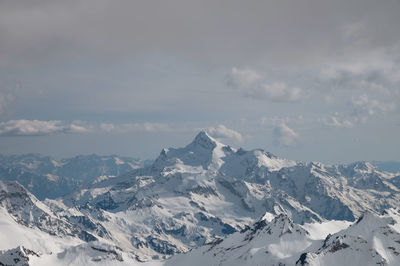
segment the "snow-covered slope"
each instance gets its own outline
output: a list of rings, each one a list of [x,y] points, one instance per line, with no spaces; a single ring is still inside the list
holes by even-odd
[[[76,224],[71,224],[63,218],[54,213],[45,205],[39,201],[19,184],[15,182],[0,182],[0,265],[103,265],[144,265],[138,262],[136,255],[129,252],[125,252],[113,244],[105,238],[97,237],[98,241],[94,236],[80,228],[77,218]],[[81,223],[85,222],[87,227],[90,227],[88,220],[81,220]],[[155,263],[145,265],[158,265]]]
[[[3,214],[6,213],[17,223],[30,228],[35,228],[51,235],[62,236],[72,236],[77,237],[85,241],[91,241],[96,240],[96,237],[84,229],[81,228],[61,218],[56,214],[46,205],[39,201],[22,186],[16,182],[4,182],[0,181],[0,209]],[[11,234],[9,237],[14,238]]]

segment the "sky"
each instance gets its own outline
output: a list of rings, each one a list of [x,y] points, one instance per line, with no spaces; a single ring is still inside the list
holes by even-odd
[[[35,152],[60,158],[82,154],[115,154],[152,159],[165,147],[180,147],[190,143],[199,130],[205,130],[225,144],[248,149],[261,148],[285,158],[328,163],[345,163],[362,160],[400,160],[400,0],[274,1],[262,0],[165,1],[107,0],[63,1],[45,0],[23,1],[0,1],[0,154],[14,154]]]

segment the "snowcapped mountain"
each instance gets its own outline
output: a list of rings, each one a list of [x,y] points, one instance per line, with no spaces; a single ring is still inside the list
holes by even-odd
[[[0,155],[0,180],[5,181],[17,181],[25,187],[39,199],[51,198],[55,198],[66,195],[78,189],[87,183],[95,182],[122,174],[143,166],[150,161],[144,161],[127,157],[121,157],[114,155],[107,156],[91,155],[82,155],[67,159],[55,160],[48,156],[42,156],[38,154],[25,154],[23,155]]]
[[[393,180],[395,176],[389,173],[381,172],[367,162],[360,162],[343,166],[333,166],[316,163],[297,162],[283,159],[262,150],[251,150],[235,149],[219,142],[204,132],[200,132],[190,144],[182,148],[163,149],[153,164],[133,171],[115,178],[101,181],[57,201],[46,201],[57,212],[61,211],[66,219],[78,210],[85,216],[96,222],[100,211],[105,219],[99,221],[114,243],[123,248],[142,254],[144,259],[173,255],[210,242],[217,238],[242,230],[267,212],[274,215],[285,214],[297,223],[320,222],[332,219],[354,221],[365,209],[378,213],[390,207],[396,207],[400,199],[399,188]]]
[[[38,198],[42,200],[46,198],[54,198],[71,193],[77,189],[83,184],[82,181],[70,178],[65,177],[61,177],[50,174],[43,175],[39,174],[32,173],[20,168],[0,168],[0,180],[5,181],[16,181],[21,184],[25,187]]]
[[[80,219],[76,217],[75,223],[71,223],[64,218],[53,212],[44,204],[38,200],[17,182],[0,182],[0,265],[96,265],[103,263],[110,265],[117,262],[117,265],[137,265],[138,262],[135,255],[124,251],[111,243],[105,238],[99,237],[100,234],[92,228],[93,234],[83,230],[81,225],[84,224],[88,228],[92,226],[90,220]],[[96,237],[93,236],[97,233]]]
[[[332,235],[328,235],[321,247],[314,251],[303,253],[296,264],[301,265],[344,265],[351,261],[352,265],[400,265],[400,211],[391,209],[383,215],[379,216],[369,212],[364,214],[353,224],[348,228]]]
[[[98,255],[104,261],[115,263],[150,261],[159,265],[187,259],[186,255],[180,255],[170,261],[156,261],[192,250],[190,257],[208,254],[210,265],[236,265],[264,265],[262,261],[292,265],[297,262],[318,265],[318,261],[325,261],[329,265],[329,254],[324,247],[324,239],[328,233],[334,234],[367,211],[374,215],[393,207],[397,207],[400,199],[399,177],[395,174],[381,171],[368,162],[358,162],[347,165],[326,165],[314,162],[308,163],[283,159],[259,149],[249,151],[233,148],[218,141],[202,131],[186,147],[163,149],[154,162],[139,168],[130,165],[131,170],[117,176],[107,175],[116,171],[106,165],[102,173],[98,157],[77,157],[69,163],[65,161],[43,165],[28,160],[11,166],[21,170],[32,169],[30,173],[41,175],[37,169],[47,169],[51,175],[76,178],[82,168],[81,180],[89,176],[90,183],[61,198],[49,199],[41,202],[17,183],[0,182],[0,210],[11,228],[24,226],[36,231],[32,240],[47,234],[57,237],[56,244],[64,238],[72,238],[74,245],[57,244],[58,259],[53,264],[82,264],[84,260],[96,261]],[[33,248],[24,242],[31,242],[21,236],[22,240],[0,249],[6,250],[20,246],[34,251],[49,252],[49,247]],[[76,169],[67,173],[62,170],[67,164],[76,165]],[[125,165],[121,159],[112,158],[112,165]],[[391,257],[380,253],[384,260],[392,261]],[[324,232],[316,238],[314,232]],[[337,245],[327,240],[325,244]],[[50,254],[46,259],[55,260]],[[342,220],[342,222],[333,222],[329,220]]]
[[[400,265],[400,255],[399,251],[400,245],[400,211],[391,209],[384,215],[379,216],[369,212],[364,214],[347,228],[340,230],[333,230],[324,240],[320,239],[320,234],[311,235],[305,228],[320,227],[321,225],[309,225],[304,227],[296,224],[288,217],[282,214],[270,220],[262,218],[246,230],[238,232],[219,240],[181,255],[177,255],[166,261],[164,265],[173,265],[177,266],[184,265],[233,265],[322,265],[326,266],[343,265]],[[332,224],[324,223],[322,226],[332,229]],[[340,222],[337,227],[345,227]]]
[[[16,182],[4,182],[0,181],[0,207],[4,208],[12,219],[19,224],[32,228],[36,228],[51,235],[62,236],[75,236],[85,241],[92,241],[97,239],[93,235],[61,218],[58,215],[51,211],[49,207],[37,199],[22,186]]]
[[[297,258],[309,247],[316,244],[310,237],[308,232],[300,226],[294,223],[290,218],[283,214],[281,214],[269,221],[262,219],[258,221],[248,229],[231,235],[223,239],[216,240],[212,243],[182,255],[178,255],[166,261],[165,265],[202,265],[293,265]]]

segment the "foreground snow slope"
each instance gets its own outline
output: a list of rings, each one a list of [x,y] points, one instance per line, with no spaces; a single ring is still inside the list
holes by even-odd
[[[285,263],[292,266],[296,260],[303,252],[303,251],[319,244],[322,241],[316,241],[311,239],[308,232],[298,225],[293,223],[291,219],[285,215],[281,214],[269,222],[262,220],[257,222],[247,230],[239,233],[237,233],[215,242],[182,255],[177,255],[170,260],[166,261],[166,265],[264,265],[272,265],[280,263]]]
[[[400,265],[400,210],[390,210],[385,214],[380,216],[367,212],[362,216],[353,224],[349,228],[328,236],[321,247],[317,250],[305,253],[301,257],[299,261],[299,265],[345,265],[350,262],[354,265]]]
[[[282,215],[275,217],[272,221],[260,220],[248,229],[234,234],[213,243],[181,255],[177,255],[166,261],[164,265],[194,265],[255,265],[314,265],[325,266],[348,265],[400,265],[400,211],[391,209],[385,214],[380,216],[367,212],[347,228],[328,236],[323,240],[317,239],[301,226],[294,223],[289,217]],[[334,227],[331,221],[330,228]],[[309,228],[314,226],[308,224]]]
[[[86,238],[82,238],[83,233],[73,225],[59,217],[16,182],[0,182],[0,265],[157,265],[157,262],[147,264],[139,263],[136,256],[128,252],[125,252],[105,239],[100,238],[96,241]]]

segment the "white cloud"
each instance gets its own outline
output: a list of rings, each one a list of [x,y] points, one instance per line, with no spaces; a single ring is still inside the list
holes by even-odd
[[[274,140],[275,144],[289,147],[294,146],[298,143],[299,139],[299,134],[296,133],[293,129],[289,127],[283,122],[280,125],[275,127],[273,132]]]
[[[12,120],[5,122],[0,122],[0,136],[38,136],[59,134],[86,133],[104,132],[113,133],[143,132],[163,132],[172,130],[167,124],[159,123],[152,123],[148,122],[142,123],[127,123],[118,125],[110,123],[101,123],[100,125],[96,126],[83,121],[75,121],[71,123],[66,123],[62,121],[56,120],[43,121],[39,120],[27,120],[23,119],[21,120]]]
[[[246,97],[257,99],[268,100],[274,102],[290,102],[297,101],[304,98],[304,93],[300,88],[296,87],[290,87],[286,84],[280,81],[278,82],[268,82],[257,72],[249,68],[245,68],[241,69],[234,67],[231,72],[228,79],[228,85],[235,89],[241,91],[242,95]]]
[[[276,126],[273,130],[273,135],[275,144],[280,145],[286,146],[291,147],[289,146],[294,146],[298,143],[299,139],[299,134],[295,132],[292,128],[288,127],[283,121],[279,126]]]
[[[229,85],[234,87],[235,88],[248,88],[252,86],[261,79],[261,75],[255,71],[249,68],[244,68],[242,69],[234,67],[231,72],[231,73],[228,78],[228,83]]]
[[[34,120],[12,120],[0,123],[0,136],[29,136],[50,135],[64,132],[69,129],[61,124],[63,122],[56,120],[46,121]]]
[[[347,119],[343,119],[339,118],[336,116],[332,116],[327,119],[324,119],[323,123],[328,126],[338,127],[351,128],[354,126],[354,123],[351,121]]]
[[[238,132],[232,129],[230,129],[223,125],[219,125],[216,127],[209,127],[207,130],[207,132],[211,135],[216,138],[226,138],[231,139],[238,142],[242,142],[243,138],[241,134]]]
[[[94,132],[95,128],[95,127],[86,123],[81,121],[78,121],[64,126],[64,133],[87,133]]]

